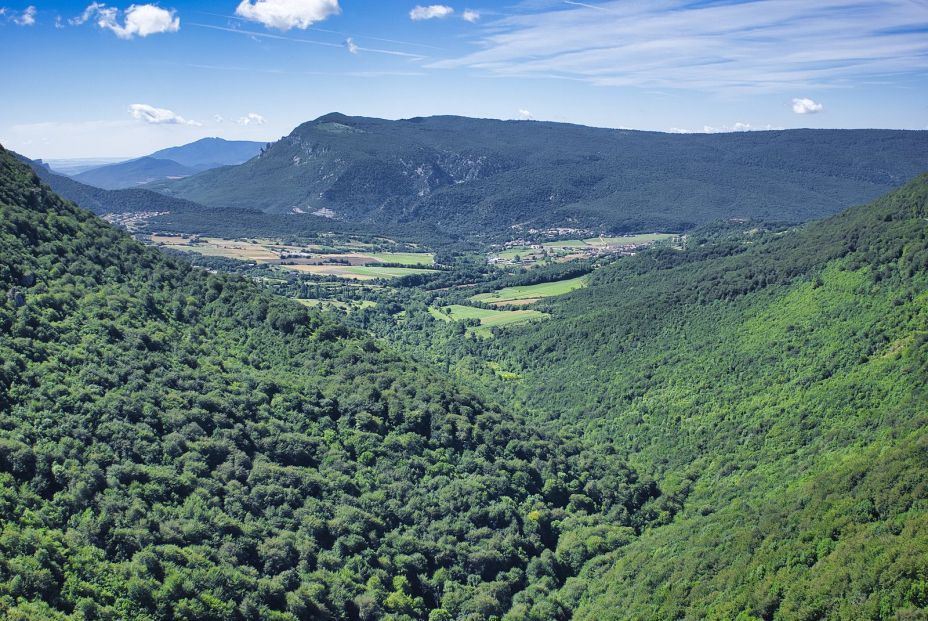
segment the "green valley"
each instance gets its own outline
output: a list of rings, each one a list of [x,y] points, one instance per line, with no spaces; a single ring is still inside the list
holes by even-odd
[[[5,151],[0,151],[0,285],[5,293],[0,310],[0,615],[10,619],[376,619],[502,618],[531,583],[564,584],[585,559],[612,542],[634,539],[652,517],[641,508],[662,506],[660,489],[609,453],[598,454],[572,437],[548,436],[445,375],[346,325],[342,319],[278,298],[245,279],[206,272],[150,249],[54,194]],[[594,532],[604,542],[590,549],[584,539]]]
[[[0,284],[7,295],[0,309],[0,522],[0,612],[12,619],[272,619],[565,621],[569,619],[918,619],[928,608],[928,493],[926,365],[928,361],[928,177],[921,177],[869,205],[804,224],[728,218],[674,233],[584,236],[566,230],[510,231],[510,240],[443,244],[430,234],[375,232],[340,225],[284,235],[204,235],[151,228],[151,217],[131,237],[57,196],[5,151],[0,172]]]
[[[928,621],[928,0],[538,0],[493,1],[258,0],[24,1],[0,6],[0,419],[0,621]]]

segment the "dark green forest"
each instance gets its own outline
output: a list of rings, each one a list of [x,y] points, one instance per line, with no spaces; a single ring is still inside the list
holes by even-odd
[[[545,435],[488,401],[363,334],[274,296],[238,277],[208,274],[142,245],[53,194],[25,167],[5,152],[0,153],[0,285],[5,293],[0,311],[0,521],[0,614],[11,619],[483,619],[500,617],[540,589],[557,590],[594,554],[628,541],[666,513],[658,485],[635,474],[614,452],[596,452],[572,437]]]
[[[497,276],[482,260],[449,254],[441,262],[455,265],[427,280],[350,293],[378,304],[352,312],[307,309],[281,297],[313,286],[297,279],[266,287],[238,274],[211,273],[142,245],[55,194],[8,152],[0,152],[0,596],[0,615],[12,619],[186,619],[659,620],[772,621],[830,619],[913,620],[928,617],[928,176],[922,176],[869,205],[800,226],[704,221],[681,247],[660,246],[626,257],[517,269]],[[439,322],[427,310],[494,288],[575,277],[590,274],[587,287],[532,304],[548,318],[476,339],[461,322]],[[850,164],[841,182],[900,185]],[[310,131],[353,136],[344,118],[327,118]],[[249,268],[215,259],[204,264],[249,275]],[[813,217],[808,204],[795,204],[797,219]],[[770,136],[724,139],[765,142]]]
[[[583,594],[572,617],[583,619],[922,619],[926,616],[928,565],[928,309],[928,175],[878,201],[802,227],[713,226],[694,231],[684,252],[660,247],[594,270],[588,287],[532,305],[550,318],[529,326],[498,329],[491,340],[466,337],[463,323],[436,322],[426,311],[429,304],[462,303],[479,285],[456,298],[454,292],[409,293],[404,304],[367,309],[348,318],[491,393],[543,429],[573,428],[586,444],[617,452],[641,474],[658,481],[668,507],[679,507],[669,525],[649,526],[641,538],[589,561],[579,573]],[[532,270],[502,279],[507,285],[533,274]],[[548,618],[541,608],[529,618]]]

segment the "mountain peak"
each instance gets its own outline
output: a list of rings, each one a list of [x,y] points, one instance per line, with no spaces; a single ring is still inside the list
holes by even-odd
[[[352,121],[353,117],[348,116],[342,113],[336,112],[332,112],[321,116],[314,120],[313,123],[317,124],[324,123],[344,123]]]

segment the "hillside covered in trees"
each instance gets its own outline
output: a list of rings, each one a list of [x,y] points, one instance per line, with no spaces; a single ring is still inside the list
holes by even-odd
[[[162,192],[216,208],[255,209],[271,213],[325,214],[335,219],[354,222],[431,224],[453,234],[482,238],[507,234],[511,226],[532,227],[567,226],[609,231],[679,231],[717,219],[744,218],[797,222],[820,218],[873,199],[928,169],[928,133],[887,130],[797,130],[684,135],[596,128],[547,122],[503,121],[444,116],[393,121],[331,114],[303,124],[251,161],[152,186]]]
[[[553,317],[530,328],[502,331],[474,351],[518,379],[501,383],[509,402],[550,421],[551,426],[576,425],[589,444],[606,444],[684,504],[674,521],[588,564],[580,576],[589,586],[574,616],[579,619],[922,619],[928,609],[928,237],[928,178],[927,174],[874,203],[801,228],[738,242],[695,238],[687,251],[658,250],[620,261],[594,273],[588,287],[535,306]]]
[[[206,272],[141,245],[55,194],[8,152],[0,152],[0,590],[0,614],[13,619],[406,619],[441,620],[694,619],[783,621],[797,619],[921,619],[928,613],[928,199],[928,175],[868,205],[799,227],[711,226],[695,230],[683,248],[667,245],[594,266],[553,264],[507,276],[502,285],[526,284],[550,276],[586,276],[583,288],[532,303],[547,318],[529,326],[493,330],[493,339],[468,336],[465,325],[434,319],[427,307],[463,281],[465,297],[484,289],[467,285],[468,270],[445,273],[428,288],[400,287],[399,303],[381,303],[347,315],[303,308],[242,278]]]
[[[668,518],[659,486],[637,475],[612,453],[593,451],[572,437],[547,435],[431,369],[338,322],[271,295],[246,280],[200,271],[146,247],[57,196],[9,153],[0,150],[0,529],[0,617],[12,619],[431,619],[484,619],[501,617],[541,594],[563,588],[591,556],[636,538],[646,525]]]

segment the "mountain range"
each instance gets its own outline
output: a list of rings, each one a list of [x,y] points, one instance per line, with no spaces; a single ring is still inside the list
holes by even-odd
[[[265,143],[246,141],[229,141],[216,137],[203,139],[181,146],[164,149],[143,157],[89,169],[73,175],[74,179],[86,184],[104,189],[114,189],[133,188],[151,182],[175,178],[181,178],[218,167],[243,163],[258,154]]]
[[[152,189],[219,209],[247,208],[272,213],[316,214],[344,221],[375,223],[425,223],[451,233],[478,237],[533,228],[560,226],[611,232],[654,230],[680,231],[715,219],[744,218],[797,222],[834,214],[848,205],[869,201],[928,168],[928,132],[885,130],[797,130],[684,135],[596,128],[544,122],[486,120],[444,116],[392,121],[333,113],[303,124],[248,163],[149,185]]]

